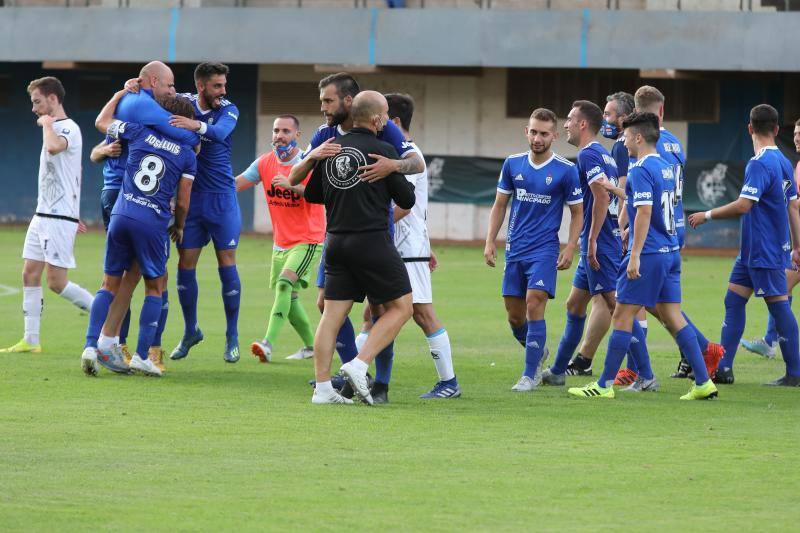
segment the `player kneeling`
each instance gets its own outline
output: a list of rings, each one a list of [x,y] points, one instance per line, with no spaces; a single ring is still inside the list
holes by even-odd
[[[87,375],[96,375],[100,364],[117,373],[127,373],[131,370],[152,376],[161,376],[161,371],[147,356],[157,327],[162,305],[161,293],[165,276],[170,234],[175,243],[181,241],[196,168],[196,157],[192,149],[139,124],[114,120],[114,109],[124,94],[124,90],[116,93],[103,109],[97,119],[96,126],[111,137],[128,142],[129,154],[120,195],[113,209],[108,230],[103,285],[97,293],[91,309],[86,345],[82,357],[82,368]],[[132,356],[129,367],[125,363],[119,350],[98,351],[98,337],[124,273],[138,264],[145,281],[145,298],[140,317],[140,327],[136,352]],[[161,104],[174,114],[191,118],[194,114],[190,101],[182,98],[170,98]],[[175,223],[169,228],[170,202],[177,188]]]
[[[688,325],[681,312],[680,268],[681,264],[674,212],[676,201],[676,179],[671,165],[659,157],[655,145],[659,137],[659,121],[654,113],[634,113],[623,122],[626,148],[637,161],[629,170],[626,191],[629,201],[626,206],[631,228],[629,254],[623,259],[617,284],[617,304],[612,317],[613,331],[609,339],[604,369],[599,381],[581,387],[569,388],[569,394],[584,398],[614,398],[613,383],[623,359],[631,344],[634,317],[642,307],[654,307],[691,365],[695,378],[695,384],[681,400],[693,400],[717,397],[717,389],[709,378],[705,363],[693,329]],[[643,358],[636,363],[641,377],[654,379],[648,356]]]

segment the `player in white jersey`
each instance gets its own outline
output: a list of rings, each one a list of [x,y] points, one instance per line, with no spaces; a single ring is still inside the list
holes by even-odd
[[[68,269],[75,268],[73,248],[79,222],[82,140],[79,126],[65,114],[63,103],[65,92],[60,81],[52,76],[31,81],[27,89],[32,103],[32,109],[43,132],[43,142],[38,179],[38,201],[35,214],[30,222],[23,248],[23,306],[25,333],[22,340],[1,352],[31,352],[38,353],[42,351],[39,335],[43,300],[41,281],[42,274],[46,272],[47,285],[54,292],[84,311],[89,311],[93,298],[89,292],[68,280]]]
[[[461,393],[453,368],[451,348],[448,333],[436,315],[432,300],[431,272],[437,264],[431,248],[426,224],[428,200],[428,174],[426,166],[420,173],[406,175],[407,180],[415,186],[415,205],[409,210],[394,206],[393,210],[394,232],[394,244],[405,264],[412,287],[413,319],[425,334],[439,379],[431,391],[419,397],[425,399],[442,399],[459,397]],[[407,94],[391,93],[385,95],[389,106],[388,117],[398,127],[406,139],[402,146],[417,154],[420,160],[425,161],[421,151],[411,138],[409,131],[414,109],[414,100]],[[370,393],[376,403],[386,403],[388,399],[388,382],[391,375],[391,361],[381,361],[385,355],[383,351],[376,359],[376,377]],[[359,351],[366,339],[372,323],[368,307],[365,311],[365,322],[361,333],[356,341]]]

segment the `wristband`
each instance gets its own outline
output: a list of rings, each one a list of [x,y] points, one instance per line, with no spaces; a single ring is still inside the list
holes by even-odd
[[[705,220],[708,221],[712,220],[711,210],[707,210],[704,214]]]

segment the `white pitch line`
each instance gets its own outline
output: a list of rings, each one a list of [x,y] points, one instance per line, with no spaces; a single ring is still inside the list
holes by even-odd
[[[14,294],[18,294],[21,290],[19,288],[0,284],[0,297],[14,295]]]

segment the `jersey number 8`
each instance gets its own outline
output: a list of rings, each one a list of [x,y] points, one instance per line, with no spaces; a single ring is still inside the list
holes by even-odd
[[[165,171],[165,165],[163,161],[160,157],[151,154],[146,156],[141,160],[139,168],[133,178],[133,182],[140,191],[147,195],[152,195],[159,191],[159,182]]]

